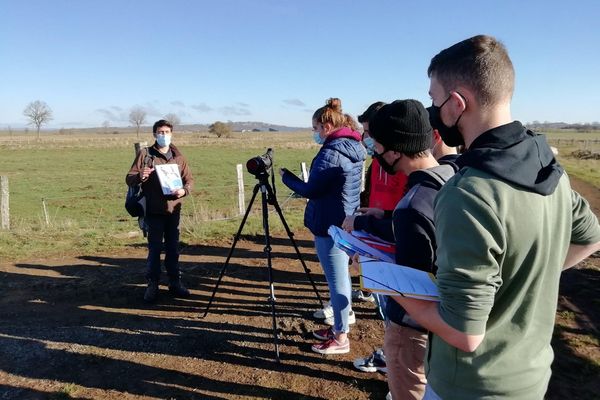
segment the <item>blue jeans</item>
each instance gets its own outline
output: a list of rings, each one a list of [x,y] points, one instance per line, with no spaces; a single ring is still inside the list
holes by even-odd
[[[442,398],[435,393],[429,384],[426,385],[425,393],[423,399],[424,400],[442,400]]]
[[[327,281],[330,293],[330,299],[333,311],[334,322],[333,329],[334,333],[345,333],[349,332],[349,328],[348,319],[351,308],[351,285],[348,265],[349,257],[346,253],[334,246],[334,240],[330,237],[315,236],[315,245],[316,251]]]
[[[163,247],[163,241],[164,239],[165,261],[165,268],[170,279],[174,279],[179,278],[179,268],[178,264],[179,256],[179,231],[180,213],[160,215],[156,214],[146,216],[145,221],[148,227],[148,251],[146,279],[155,281],[159,280],[161,272],[161,262],[160,258]]]

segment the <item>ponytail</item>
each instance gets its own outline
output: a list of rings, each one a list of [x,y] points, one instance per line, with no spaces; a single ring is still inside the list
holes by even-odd
[[[338,129],[346,126],[350,127],[348,124],[350,119],[353,125],[356,125],[352,119],[349,115],[343,114],[342,109],[341,100],[338,98],[329,98],[326,103],[326,105],[316,110],[314,114],[312,119],[321,124],[330,123],[334,129]]]

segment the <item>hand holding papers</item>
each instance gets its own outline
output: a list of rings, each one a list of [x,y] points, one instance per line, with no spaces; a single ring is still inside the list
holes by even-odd
[[[183,188],[183,183],[180,175],[179,168],[177,164],[162,164],[154,166],[159,179],[161,186],[163,194],[167,195],[171,195],[175,190]]]
[[[381,239],[363,232],[353,231],[351,234],[338,227],[331,225],[328,230],[328,234],[334,239],[335,246],[346,252],[351,257],[357,254],[384,261],[393,263],[394,259],[394,245]]]
[[[362,256],[359,259],[359,269],[361,289],[393,296],[398,295],[424,300],[433,301],[439,301],[438,297],[439,295],[433,274],[412,268],[392,263],[379,261]]]

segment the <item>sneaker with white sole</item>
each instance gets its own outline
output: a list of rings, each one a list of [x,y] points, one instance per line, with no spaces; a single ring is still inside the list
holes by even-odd
[[[382,349],[378,349],[367,357],[355,359],[353,363],[354,367],[361,371],[366,372],[380,372],[387,373],[387,368],[384,354]]]
[[[328,318],[333,316],[333,310],[330,302],[326,302],[324,308],[318,310],[314,312],[313,317],[319,319],[323,319]]]
[[[349,339],[346,339],[345,342],[340,342],[335,339],[336,338],[332,338],[324,342],[316,344],[311,347],[312,351],[322,354],[342,354],[349,353],[350,349],[350,344]]]
[[[348,322],[349,326],[351,324],[355,324],[356,320],[354,311],[351,310],[349,313]],[[329,317],[324,319],[323,323],[327,325],[332,326],[334,325],[334,319],[333,314]]]
[[[361,291],[363,290],[358,289],[356,290],[352,290],[352,299],[355,300],[363,302],[375,302],[375,299],[372,293],[366,292]]]

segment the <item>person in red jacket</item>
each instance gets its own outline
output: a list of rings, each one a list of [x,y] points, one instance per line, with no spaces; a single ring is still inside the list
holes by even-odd
[[[358,116],[358,121],[363,125],[363,142],[367,150],[368,154],[372,156],[372,162],[366,173],[365,189],[361,195],[361,207],[377,208],[392,211],[400,199],[403,195],[407,180],[407,176],[401,172],[394,175],[388,173],[380,163],[378,159],[378,155],[373,151],[373,140],[370,136],[369,131],[369,120],[375,113],[379,109],[386,104],[383,102],[375,102],[368,107],[362,114]]]

